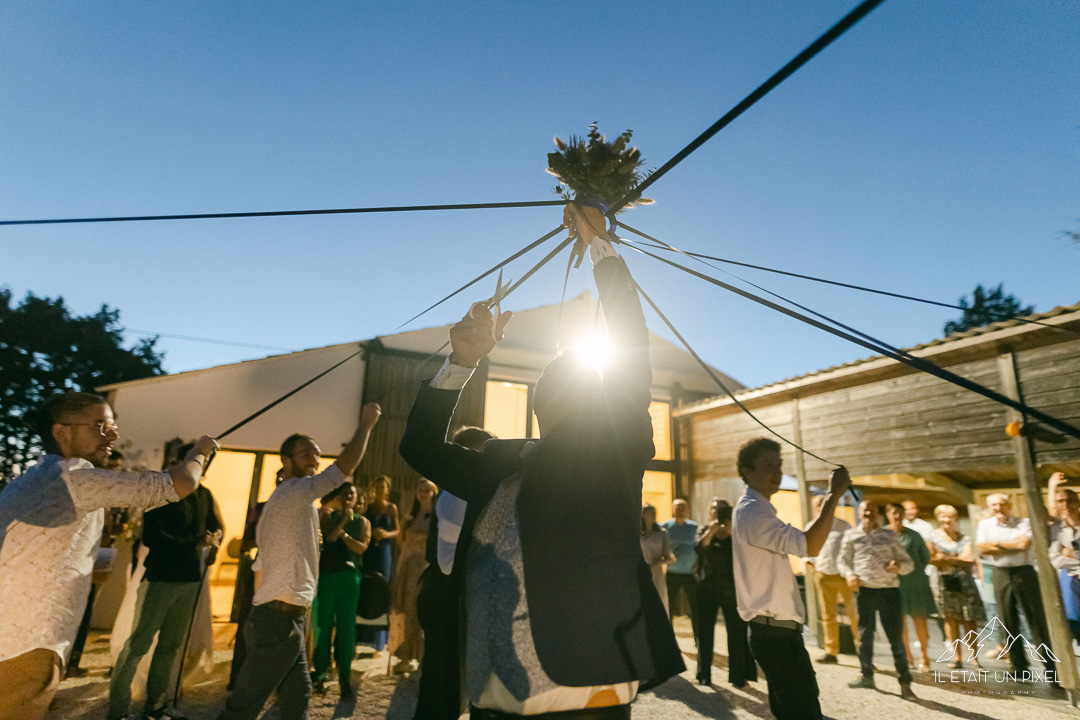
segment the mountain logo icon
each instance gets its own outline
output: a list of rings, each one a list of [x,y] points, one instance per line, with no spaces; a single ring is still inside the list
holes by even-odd
[[[1043,664],[1049,661],[1060,662],[1059,658],[1044,643],[1036,646],[1021,634],[1011,634],[999,618],[995,616],[989,620],[979,632],[969,631],[963,638],[954,640],[937,659],[938,662],[947,662],[956,656],[962,645],[967,647],[970,651],[967,661],[972,662],[977,659],[984,646],[993,639],[995,632],[999,629],[1006,639],[1005,643],[992,659],[999,660],[1005,658],[1017,641],[1022,641],[1022,647],[1026,650],[1032,661]]]

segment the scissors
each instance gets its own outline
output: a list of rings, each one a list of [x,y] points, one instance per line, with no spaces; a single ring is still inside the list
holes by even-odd
[[[478,319],[475,313],[478,308],[482,307],[493,311],[492,338],[497,341],[496,330],[501,308],[501,300],[506,297],[514,281],[510,280],[504,285],[502,281],[502,269],[500,269],[497,281],[495,292],[490,299],[473,303],[468,314],[472,319]]]

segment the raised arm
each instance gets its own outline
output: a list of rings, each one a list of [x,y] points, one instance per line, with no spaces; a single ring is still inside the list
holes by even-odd
[[[370,435],[381,415],[381,407],[374,402],[363,405],[358,426],[353,436],[345,446],[335,462],[344,476],[350,477],[357,467],[365,454]]]
[[[184,460],[169,468],[168,472],[172,478],[174,490],[181,500],[198,488],[208,457],[220,447],[216,440],[208,436],[202,436],[196,441]]]
[[[851,483],[850,475],[845,467],[841,466],[831,472],[829,490],[819,516],[814,520],[806,531],[806,557],[815,557],[819,554],[831,531],[837,505]]]

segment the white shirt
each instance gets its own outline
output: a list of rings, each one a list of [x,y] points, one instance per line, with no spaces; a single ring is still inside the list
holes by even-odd
[[[840,550],[843,534],[852,527],[847,521],[841,518],[835,517],[829,534],[819,554],[815,557],[805,558],[814,564],[815,571],[827,575],[839,575],[840,571],[837,562]],[[807,530],[814,521],[810,521],[806,528]]]
[[[438,564],[443,574],[448,575],[453,571],[455,555],[468,503],[447,491],[441,491],[436,501],[436,515],[438,519],[437,531],[438,530],[436,551]]]
[[[916,518],[912,520],[906,519],[902,521],[903,526],[914,530],[920,534],[924,541],[928,540],[933,533],[935,529],[933,524],[920,518]]]
[[[81,620],[90,586],[96,551],[104,524],[104,507],[131,507],[148,509],[179,500],[168,472],[124,472],[94,468],[89,461],[46,454],[39,462],[9,484],[0,497],[0,662],[36,649],[53,650],[65,663]]]
[[[804,532],[780,520],[774,507],[765,496],[748,486],[734,508],[732,527],[734,572],[739,615],[747,622],[760,614],[782,620],[804,622],[804,606],[787,555],[802,557],[806,555],[806,537]]]
[[[1003,542],[1012,541],[1024,536],[1031,538],[1030,519],[1011,516],[1006,524],[1000,524],[994,515],[981,521],[977,524],[976,545],[987,543],[997,544]],[[1028,550],[1023,552],[1009,552],[1005,554],[996,556],[983,556],[986,563],[993,566],[1002,567],[1016,567],[1030,564],[1030,544]]]
[[[256,528],[258,553],[252,569],[260,573],[261,582],[254,593],[253,605],[261,605],[277,599],[303,607],[311,606],[317,589],[319,557],[319,521],[314,502],[347,481],[335,462],[317,475],[285,480],[275,490],[265,505]]]

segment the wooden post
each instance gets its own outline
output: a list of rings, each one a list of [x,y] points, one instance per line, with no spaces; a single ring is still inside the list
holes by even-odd
[[[1053,652],[1060,659],[1057,664],[1058,676],[1062,686],[1068,689],[1073,706],[1077,705],[1077,691],[1080,686],[1070,633],[1066,621],[1057,580],[1058,574],[1049,559],[1049,546],[1046,529],[1050,523],[1036,474],[1032,449],[1028,437],[1018,436],[1012,439],[1020,483],[1027,501],[1032,534],[1032,549],[1035,559],[1039,585]],[[1014,356],[1012,351],[998,356],[999,371],[1004,394],[1014,400],[1022,402]],[[1007,413],[1009,421],[1022,423],[1024,419],[1019,412],[1010,408]]]
[[[818,646],[822,647],[824,642],[819,621],[820,615],[820,610],[818,606],[818,598],[814,578],[808,573],[804,573],[804,583],[806,598],[806,623],[817,638]],[[803,452],[797,450],[795,456],[796,474],[800,503],[802,527],[806,527],[813,518],[810,493],[806,477],[805,462],[805,456]],[[792,439],[795,444],[802,445],[799,399],[796,397],[791,400]]]

